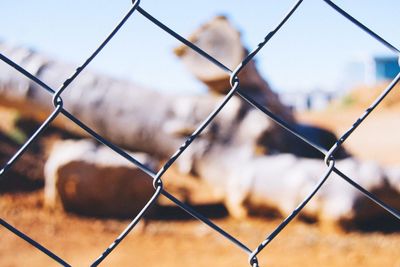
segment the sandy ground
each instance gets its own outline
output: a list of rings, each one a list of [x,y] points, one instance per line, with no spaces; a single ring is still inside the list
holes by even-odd
[[[102,266],[234,266],[248,266],[246,254],[203,224],[195,220],[176,220],[150,219],[140,224],[104,262]],[[385,233],[377,231],[368,232],[356,231],[345,232],[335,231],[328,232],[316,224],[294,221],[259,255],[261,266],[389,266],[400,267],[400,232]],[[119,234],[129,222],[128,220],[86,218],[57,211],[52,212],[43,208],[43,190],[32,191],[34,192],[4,193],[0,196],[0,207],[1,217],[45,246],[74,266],[89,266]],[[400,133],[399,112],[386,111],[373,114],[346,143],[347,148],[356,155],[364,159],[372,159],[388,165],[399,164]],[[52,260],[4,228],[0,227],[0,266],[58,266]],[[234,220],[228,217],[213,220],[221,227],[245,243],[251,248],[255,248],[274,227],[280,222],[280,218],[253,218],[243,221]],[[329,112],[322,114],[303,114],[299,117],[302,121],[315,123],[331,129],[340,134],[346,130],[361,112],[355,111],[344,114]]]
[[[344,143],[345,148],[349,150],[351,154],[359,158],[367,160],[373,160],[385,165],[400,165],[400,159],[398,152],[400,148],[400,109],[381,109],[379,106],[374,112],[369,115]],[[338,137],[344,134],[361,115],[365,111],[362,109],[344,111],[330,110],[323,112],[303,113],[298,115],[298,120],[308,123],[321,126],[334,132]]]
[[[104,262],[103,266],[248,266],[246,254],[219,235],[209,230],[205,225],[193,220],[179,221],[150,220],[138,226]],[[260,254],[261,266],[400,266],[400,233],[352,232],[346,233],[322,231],[320,227],[297,221],[291,225]],[[3,217],[36,240],[41,243],[74,266],[88,266],[113,240],[130,221],[120,220],[84,218],[60,212],[51,212],[42,208],[42,192],[38,192],[18,195],[12,194],[2,196],[1,208]],[[0,266],[58,266],[43,254],[3,228],[0,231],[1,240],[0,253]],[[216,223],[253,248],[279,223],[278,219],[269,220],[258,218],[242,221],[225,218],[215,220]]]

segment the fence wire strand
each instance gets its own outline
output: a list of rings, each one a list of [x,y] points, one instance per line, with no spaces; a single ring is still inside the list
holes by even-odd
[[[52,122],[56,118],[61,114],[80,127],[94,138],[114,151],[117,155],[122,156],[148,175],[152,179],[155,191],[143,208],[115,240],[98,258],[94,260],[91,266],[97,266],[112,252],[135,227],[141,220],[145,214],[161,195],[165,196],[176,205],[195,218],[203,223],[235,245],[247,254],[250,266],[259,266],[257,256],[294,219],[321,188],[333,172],[400,221],[400,213],[385,203],[335,167],[335,153],[343,144],[346,140],[383,100],[393,89],[400,79],[400,73],[355,122],[337,141],[329,150],[318,145],[313,141],[298,132],[287,122],[241,90],[238,76],[243,69],[275,35],[298,9],[304,0],[296,1],[285,16],[280,20],[275,28],[268,33],[255,49],[250,52],[234,70],[232,70],[196,45],[188,40],[140,7],[140,0],[135,0],[128,12],[105,39],[73,74],[63,82],[59,89],[55,90],[25,69],[4,55],[0,53],[0,60],[10,66],[53,96],[54,110],[33,134],[10,159],[0,171],[0,179],[4,179],[4,175],[26,150]],[[131,16],[136,11],[155,25],[230,75],[231,89],[219,104],[186,140],[157,173],[154,172],[120,148],[99,134],[69,112],[63,107],[62,94],[69,86],[112,39],[124,25]],[[255,249],[251,249],[246,245],[188,205],[182,202],[163,188],[162,178],[166,172],[201,133],[209,125],[235,94],[260,111],[298,139],[310,146],[325,156],[326,170],[314,188],[292,212],[289,216],[282,221]],[[400,50],[363,24],[344,10],[329,0],[324,0],[331,8],[395,53],[400,55]],[[0,219],[1,225],[42,252],[61,265],[70,267],[68,263],[40,244],[8,223],[4,219]]]

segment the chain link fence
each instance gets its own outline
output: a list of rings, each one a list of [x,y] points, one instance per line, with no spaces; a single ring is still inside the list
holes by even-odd
[[[110,148],[152,177],[155,191],[144,207],[111,245],[109,245],[99,257],[93,261],[92,266],[98,266],[135,227],[151,206],[155,203],[159,196],[163,195],[185,211],[217,232],[229,242],[233,243],[248,255],[249,264],[254,267],[259,266],[257,258],[258,254],[267,247],[270,242],[279,235],[282,230],[295,218],[325,183],[332,173],[336,173],[350,185],[380,206],[400,221],[400,213],[383,202],[335,167],[335,153],[345,142],[348,138],[383,100],[400,80],[399,73],[381,94],[337,141],[329,150],[322,148],[307,138],[301,135],[286,122],[280,118],[266,107],[261,105],[241,90],[238,75],[243,69],[274,36],[296,11],[303,1],[297,1],[274,29],[268,33],[255,49],[249,53],[246,57],[236,68],[232,70],[216,59],[186,39],[144,10],[140,5],[140,1],[136,0],[129,11],[111,33],[75,72],[57,89],[52,88],[4,55],[0,53],[0,59],[11,67],[15,69],[45,90],[52,94],[54,109],[51,114],[0,171],[0,178],[20,157],[27,149],[53,121],[57,116],[65,116],[96,139]],[[157,173],[154,172],[126,153],[120,148],[107,140],[90,128],[64,108],[62,94],[69,86],[101,51],[122,27],[135,11],[150,21],[230,75],[231,88],[220,104],[201,124],[171,157]],[[207,218],[179,200],[163,188],[163,176],[179,157],[214,119],[235,94],[239,96],[299,139],[323,154],[326,165],[326,171],[306,198],[255,248],[250,248],[245,244],[213,223]],[[323,0],[331,8],[387,47],[396,54],[400,54],[400,50],[371,30],[345,11],[329,0]],[[67,262],[2,219],[0,219],[1,225],[45,254],[63,266],[70,266]]]

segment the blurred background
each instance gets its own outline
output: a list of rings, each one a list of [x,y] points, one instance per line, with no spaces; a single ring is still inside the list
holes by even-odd
[[[397,55],[347,20],[322,1],[310,0],[303,3],[290,19],[255,58],[257,69],[282,102],[291,109],[299,122],[329,130],[338,136],[342,135],[395,77],[400,71]],[[12,46],[27,47],[56,60],[78,66],[87,58],[129,10],[132,5],[130,1],[51,1],[3,0],[0,6],[0,41]],[[0,184],[0,216],[75,266],[87,266],[117,237],[132,216],[95,216],[44,208],[43,181],[13,185],[10,190],[4,182]],[[329,230],[312,220],[303,219],[292,224],[261,254],[263,266],[349,266],[400,266],[398,248],[400,244],[399,222],[383,216],[390,224],[382,226],[375,221],[361,227]],[[247,266],[247,256],[238,253],[236,248],[202,224],[167,204],[159,213],[143,221],[110,257],[104,262],[106,266]],[[90,71],[140,85],[168,95],[207,95],[207,87],[190,73],[173,51],[181,43],[135,11],[125,25],[90,65]],[[240,31],[243,44],[248,50],[254,49],[277,24],[293,5],[294,1],[209,1],[142,1],[139,6],[184,37],[189,36],[203,24],[218,15],[224,15]],[[400,146],[399,134],[400,96],[396,87],[365,123],[346,141],[345,148],[359,160],[374,161],[384,167],[399,167],[398,150]],[[400,2],[395,0],[373,1],[351,0],[332,1],[396,47],[400,47],[399,16]],[[196,207],[230,233],[254,247],[282,220],[281,215],[251,216],[245,219],[232,219],[224,205],[218,202],[204,208],[202,204]],[[1,227],[0,266],[52,266],[53,262],[5,229]],[[25,140],[37,125],[22,123],[22,131],[15,131],[14,121],[21,117],[18,110],[2,107],[0,111],[2,132],[12,132],[13,140]],[[33,159],[24,159],[24,163],[34,164],[35,160],[46,161],[46,143],[44,149],[32,150]],[[68,138],[77,138],[75,134],[63,133]]]

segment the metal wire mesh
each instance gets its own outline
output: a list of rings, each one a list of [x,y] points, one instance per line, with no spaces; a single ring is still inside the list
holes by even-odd
[[[115,240],[97,259],[93,261],[92,266],[97,266],[109,255],[137,224],[148,210],[155,202],[159,196],[163,195],[182,209],[214,230],[231,242],[247,254],[250,266],[259,266],[257,256],[300,212],[320,189],[330,176],[334,172],[359,191],[384,209],[400,221],[400,212],[387,205],[378,198],[343,173],[335,167],[335,153],[364,120],[382,101],[400,80],[399,73],[381,94],[337,141],[329,150],[322,148],[292,128],[290,124],[281,119],[266,107],[258,103],[244,92],[240,88],[239,74],[243,69],[274,36],[296,11],[303,1],[296,1],[294,5],[273,30],[269,32],[254,50],[249,53],[246,57],[233,71],[194,44],[186,39],[144,10],[140,5],[140,1],[136,0],[129,11],[111,33],[77,70],[56,90],[52,88],[4,55],[0,53],[1,60],[37,84],[43,89],[52,94],[54,109],[51,114],[0,171],[0,177],[7,171],[50,124],[57,116],[64,116],[76,124],[100,142],[107,146],[152,177],[155,190],[153,194],[141,211]],[[109,42],[135,11],[187,46],[230,75],[231,88],[222,101],[215,109],[187,139],[156,174],[152,171],[118,147],[104,138],[66,110],[63,105],[62,94]],[[252,249],[216,225],[207,218],[173,196],[164,189],[162,179],[165,173],[200,134],[208,126],[234,95],[239,96],[273,120],[286,130],[321,153],[325,156],[326,170],[314,188],[292,213],[279,224],[256,248]],[[323,1],[341,15],[397,54],[400,54],[400,50],[375,33],[352,16],[329,0]],[[1,225],[45,254],[63,266],[70,266],[68,263],[2,219],[0,219]]]

